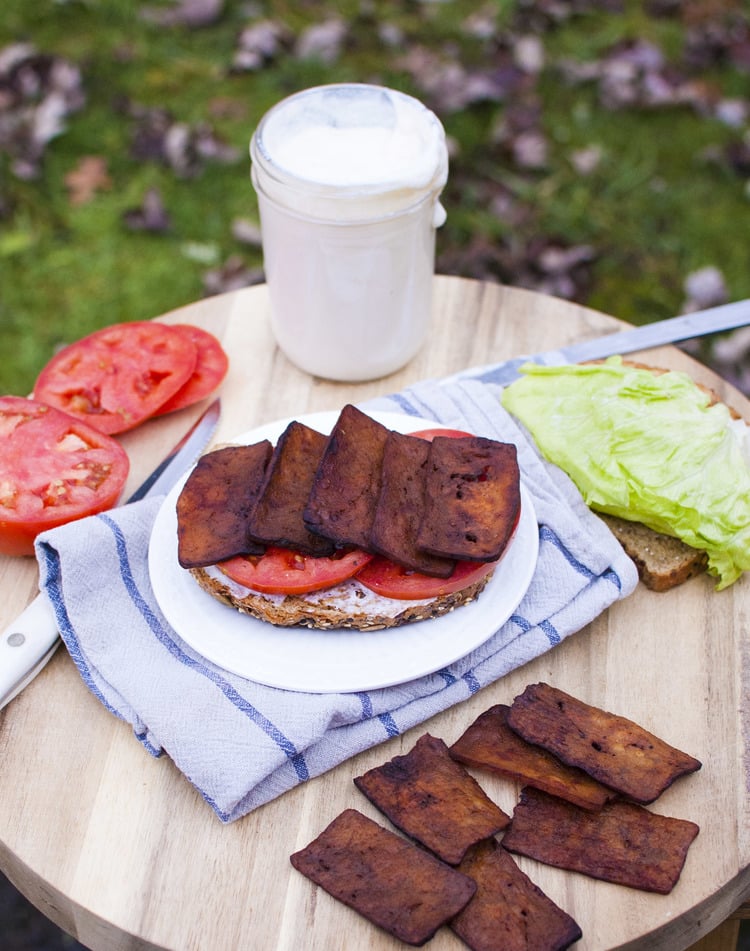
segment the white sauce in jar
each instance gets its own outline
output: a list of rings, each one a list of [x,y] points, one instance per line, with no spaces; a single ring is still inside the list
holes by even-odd
[[[448,161],[444,130],[437,118],[418,101],[393,90],[361,84],[343,84],[307,90],[278,104],[263,118],[251,142],[252,174],[260,208],[265,268],[271,300],[273,330],[281,348],[302,370],[331,379],[355,381],[381,377],[405,365],[423,345],[429,328],[436,228],[446,219],[438,198],[447,178]]]

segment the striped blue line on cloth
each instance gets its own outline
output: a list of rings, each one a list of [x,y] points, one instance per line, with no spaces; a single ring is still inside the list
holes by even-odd
[[[172,638],[161,624],[140,591],[131,571],[126,541],[121,529],[111,518],[103,514],[98,517],[111,531],[115,539],[121,578],[128,595],[151,631],[174,658],[190,669],[200,674],[214,684],[233,705],[263,731],[273,741],[291,762],[300,781],[308,780],[309,773],[304,757],[290,740],[270,721],[236,691],[234,687],[216,672],[206,667],[186,654]]]
[[[46,578],[46,588],[54,609],[57,622],[69,653],[80,673],[82,678],[89,689],[105,707],[110,712],[124,720],[124,715],[109,703],[98,687],[94,679],[69,618],[62,593],[61,580],[59,570],[59,559],[55,551],[45,543],[42,547]]]
[[[388,399],[398,406],[408,415],[414,415],[418,410],[415,404],[411,401],[407,399],[401,394],[396,394],[394,395],[389,395]]]
[[[467,684],[470,694],[476,693],[481,687],[481,685],[475,675],[473,670],[469,670],[464,674],[462,678]]]
[[[559,633],[549,619],[545,619],[535,624],[530,621],[521,615],[513,614],[508,620],[520,628],[522,634],[527,634],[534,629],[537,628],[544,633],[551,645],[555,645],[561,642],[561,638]]]
[[[361,723],[373,718],[374,711],[371,697],[369,693],[365,692],[358,692],[356,694],[362,706],[362,710]],[[378,715],[377,720],[379,721],[388,737],[398,736],[400,732],[390,713],[386,712]]]
[[[146,749],[150,754],[156,758],[162,757],[163,749],[155,746],[150,742],[147,732],[133,732],[136,738]]]
[[[391,713],[386,712],[379,715],[378,718],[384,727],[386,734],[390,737],[398,736],[400,732],[398,727],[393,718]]]
[[[358,692],[356,695],[360,700],[362,707],[362,721],[367,720],[371,718],[373,714],[372,700],[369,694],[365,692]]]
[[[600,577],[615,585],[620,592],[622,589],[622,579],[613,568],[608,568]]]
[[[591,580],[598,577],[590,568],[574,557],[558,536],[547,526],[543,524],[539,528],[539,536],[540,542],[549,542],[557,549],[571,567],[578,573]]]
[[[610,567],[601,574],[597,574],[575,557],[557,535],[546,525],[540,525],[539,530],[540,542],[545,541],[553,545],[573,569],[583,576],[591,580],[603,579],[613,584],[620,590],[622,589],[622,580],[614,569]]]

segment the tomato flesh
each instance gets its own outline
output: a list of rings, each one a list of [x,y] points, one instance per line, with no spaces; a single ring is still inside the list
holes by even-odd
[[[171,324],[170,327],[187,337],[196,348],[197,358],[195,369],[185,384],[156,411],[155,415],[160,415],[190,406],[212,393],[223,380],[228,370],[228,358],[219,341],[214,335],[196,326],[187,324]]]
[[[304,555],[293,550],[270,546],[262,556],[239,556],[220,563],[216,566],[233,581],[260,593],[294,595],[304,594],[332,587],[347,580],[356,574],[373,556],[359,549],[351,549],[330,557],[315,557]]]
[[[378,595],[397,600],[412,600],[431,599],[457,592],[477,582],[495,569],[496,562],[485,563],[462,561],[457,563],[452,574],[446,579],[438,578],[407,569],[386,558],[376,556],[356,576],[358,582]]]
[[[0,437],[2,444],[0,455],[0,553],[8,555],[34,555],[33,541],[39,533],[70,521],[108,509],[118,500],[128,475],[129,461],[124,449],[114,440],[90,426],[49,406],[19,397],[0,397]]]
[[[430,441],[437,436],[453,438],[461,438],[470,437],[474,434],[461,430],[455,429],[432,428],[413,432],[410,435],[426,439]]]
[[[151,416],[186,384],[196,368],[198,349],[189,337],[167,325],[148,321],[135,321],[106,327],[66,346],[50,360],[40,373],[34,388],[34,398],[83,420],[100,431],[111,435],[129,430]]]

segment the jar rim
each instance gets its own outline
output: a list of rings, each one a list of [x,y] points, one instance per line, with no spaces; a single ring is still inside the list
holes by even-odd
[[[257,171],[254,166],[251,170],[251,180],[258,195],[275,207],[296,218],[330,226],[342,227],[368,225],[387,221],[418,212],[428,203],[437,203],[443,186],[436,187],[422,193],[409,204],[399,204],[387,212],[375,215],[358,217],[335,217],[332,210],[331,216],[302,211],[294,202],[284,203],[266,190],[258,179]],[[347,202],[350,196],[339,195],[326,200]]]
[[[448,175],[448,158],[444,130],[437,116],[417,99],[401,91],[367,83],[335,83],[305,89],[291,95],[272,106],[262,117],[251,139],[249,150],[253,165],[275,190],[275,186],[326,201],[330,200],[334,206],[354,198],[361,200],[376,199],[406,191],[427,196],[445,185]],[[438,148],[435,162],[430,175],[423,176],[416,182],[389,180],[378,182],[355,182],[334,183],[303,176],[275,161],[264,138],[264,133],[282,111],[299,106],[312,99],[322,100],[329,96],[340,96],[342,92],[357,96],[387,97],[389,101],[406,102],[424,124],[424,128],[435,132]],[[362,123],[362,127],[367,127],[370,123]]]

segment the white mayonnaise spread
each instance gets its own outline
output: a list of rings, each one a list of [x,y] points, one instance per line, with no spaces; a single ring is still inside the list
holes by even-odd
[[[324,601],[333,601],[342,612],[349,614],[367,614],[388,617],[395,617],[410,607],[429,604],[432,599],[410,600],[399,600],[383,597],[369,590],[354,579],[321,591],[294,596],[312,605]],[[208,576],[224,585],[234,598],[241,599],[252,595],[261,597],[278,606],[284,602],[286,595],[261,594],[239,584],[224,574],[215,566],[204,568]]]

